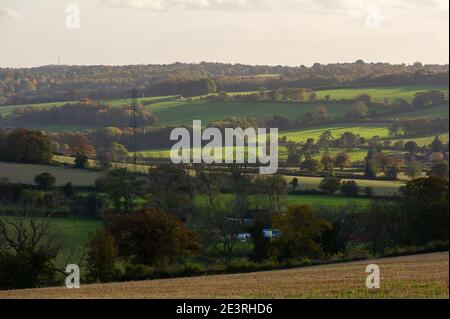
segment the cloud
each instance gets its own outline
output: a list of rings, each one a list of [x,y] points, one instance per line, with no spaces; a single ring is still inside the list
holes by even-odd
[[[375,5],[381,8],[392,8],[403,9],[409,6],[420,6],[430,8],[443,9],[448,6],[448,0],[431,0],[427,1],[419,0],[100,0],[103,4],[111,6],[133,8],[141,10],[147,10],[160,12],[167,11],[207,10],[214,11],[269,11],[273,10],[280,11],[287,11],[312,12],[325,14],[329,14],[333,13],[338,14],[360,15],[364,13],[367,7]]]
[[[102,0],[101,2],[106,5],[139,9],[154,11],[158,11],[189,10],[200,10],[223,11],[249,11],[253,10],[255,11],[271,9],[277,1],[275,0]]]
[[[9,8],[5,7],[0,7],[0,21],[17,19],[19,16],[19,14],[13,10]]]

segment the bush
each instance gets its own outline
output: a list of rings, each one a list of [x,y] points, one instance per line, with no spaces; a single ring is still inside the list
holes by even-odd
[[[364,187],[363,191],[366,196],[368,197],[372,197],[374,193],[374,191],[372,187],[368,186],[366,187]]]
[[[348,196],[353,197],[357,196],[359,192],[359,188],[356,182],[352,180],[348,181],[346,181],[342,182],[341,189],[341,193],[344,195]]]
[[[328,192],[329,194],[333,194],[340,189],[341,183],[341,179],[336,177],[330,176],[332,177],[329,177],[323,178],[321,182],[320,181],[319,189]]]
[[[153,278],[156,272],[155,268],[147,265],[137,264],[133,264],[127,263],[124,268],[125,268],[124,274],[121,276],[123,280],[129,281],[136,280],[141,280]]]
[[[184,264],[184,274],[188,276],[202,274],[206,272],[206,269],[204,265],[200,263],[188,262]]]
[[[67,182],[63,187],[62,191],[65,197],[70,198],[72,198],[74,195],[74,190],[73,186],[71,182]]]
[[[47,284],[53,280],[55,274],[55,270],[51,263],[52,256],[42,251],[35,252],[31,254],[26,251],[22,251],[16,254],[4,251],[0,251],[0,289],[15,289],[34,288],[39,286],[39,284],[45,283]]]
[[[48,190],[52,189],[55,185],[56,181],[56,177],[49,173],[45,172],[45,173],[40,174],[35,177],[34,180],[35,183],[44,190]]]
[[[363,246],[359,245],[351,245],[345,250],[344,254],[345,258],[349,260],[359,260],[372,258],[373,256],[370,251],[370,250]]]
[[[249,272],[257,270],[258,266],[258,264],[257,263],[246,260],[232,260],[227,266],[226,271],[232,273],[240,273]]]

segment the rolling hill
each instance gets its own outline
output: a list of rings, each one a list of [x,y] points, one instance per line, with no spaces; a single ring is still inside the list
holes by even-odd
[[[448,299],[449,289],[449,252],[427,254],[344,263],[274,271],[227,275],[220,275],[173,279],[104,284],[82,285],[80,289],[68,289],[64,287],[1,291],[0,298],[55,298],[59,299],[94,298],[173,298],[177,299],[202,298],[215,298],[219,299],[238,298],[380,298],[439,298]],[[381,289],[367,289],[365,285],[366,274],[365,269],[368,264],[376,264],[380,267],[381,279]]]

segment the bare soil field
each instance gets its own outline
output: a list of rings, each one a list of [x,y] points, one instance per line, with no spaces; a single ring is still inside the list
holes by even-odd
[[[449,252],[427,254],[327,265],[285,270],[242,274],[224,275],[145,281],[103,284],[82,285],[80,289],[68,289],[63,287],[5,291],[0,292],[0,298],[158,298],[168,298],[172,299],[185,298],[338,298],[449,298]],[[376,264],[380,267],[381,277],[381,289],[367,289],[365,285],[366,274],[365,269],[368,264]]]

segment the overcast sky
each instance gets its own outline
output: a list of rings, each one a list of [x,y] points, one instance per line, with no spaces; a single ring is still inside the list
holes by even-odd
[[[285,65],[310,65],[314,63],[352,62],[360,58],[368,62],[412,63],[416,61],[427,63],[449,63],[449,0],[71,0],[0,0],[0,67],[24,67],[57,64],[59,55],[62,64],[105,64],[112,65],[210,61],[252,64]],[[67,28],[66,21],[70,27],[76,26],[76,12],[72,8],[66,13],[68,4],[76,4],[80,10],[80,28]]]

